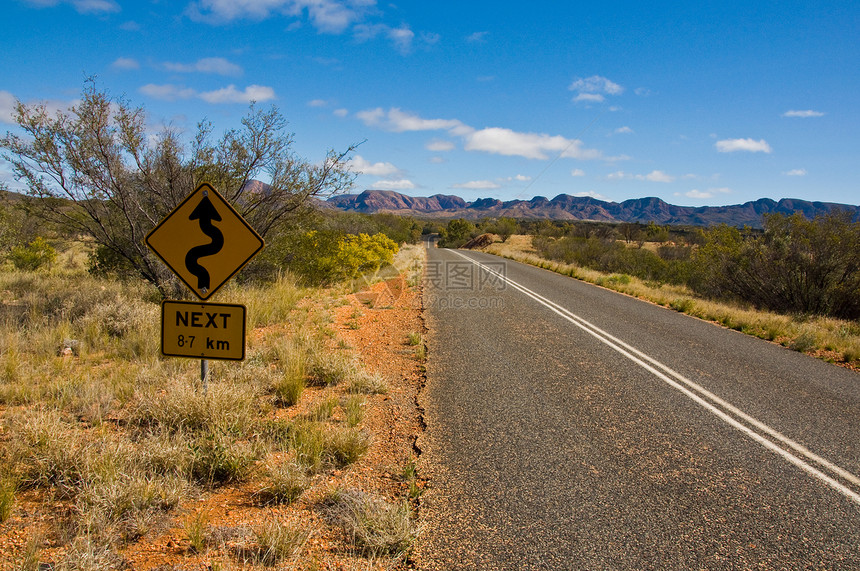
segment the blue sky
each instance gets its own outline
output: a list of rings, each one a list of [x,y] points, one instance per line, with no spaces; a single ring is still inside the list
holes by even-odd
[[[860,4],[853,2],[688,2],[449,1],[388,3],[370,0],[4,0],[0,22],[0,131],[12,130],[11,111],[16,99],[63,108],[75,102],[88,76],[97,76],[97,86],[146,108],[153,132],[165,123],[191,134],[200,119],[212,120],[218,132],[237,125],[251,100],[278,107],[289,121],[299,156],[320,161],[327,151],[363,141],[352,160],[357,192],[369,188],[396,190],[411,195],[456,194],[470,200],[489,196],[505,199],[584,194],[615,202],[652,195],[685,206],[735,204],[762,198],[794,198],[860,204],[860,112]],[[11,183],[8,164],[0,164],[0,179]]]

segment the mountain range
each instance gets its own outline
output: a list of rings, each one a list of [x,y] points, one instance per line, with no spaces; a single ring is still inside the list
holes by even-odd
[[[578,197],[561,194],[550,200],[540,196],[527,200],[502,201],[494,198],[482,198],[470,203],[458,196],[437,194],[429,197],[414,197],[388,190],[366,190],[362,193],[333,196],[323,204],[339,210],[372,213],[384,212],[419,217],[477,219],[487,217],[537,218],[560,220],[583,220],[617,222],[653,222],[661,224],[706,226],[723,223],[735,226],[761,227],[763,214],[772,213],[791,214],[798,212],[809,218],[839,210],[848,210],[860,219],[860,206],[794,199],[773,200],[765,198],[736,205],[691,207],[673,205],[655,197],[627,200],[620,203],[603,201],[590,197]]]

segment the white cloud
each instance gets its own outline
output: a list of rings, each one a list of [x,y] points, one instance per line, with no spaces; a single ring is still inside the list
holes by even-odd
[[[376,182],[372,187],[381,190],[407,190],[416,188],[415,184],[411,181],[407,179],[401,179],[397,180],[381,180]]]
[[[800,118],[805,118],[820,117],[825,115],[825,113],[817,111],[811,110],[789,110],[782,115],[783,117]]]
[[[415,34],[407,26],[402,26],[399,28],[393,28],[388,31],[386,35],[394,44],[397,49],[402,53],[407,53],[411,50],[413,41]]]
[[[376,108],[356,113],[356,117],[369,126],[393,132],[404,132],[434,130],[443,130],[454,136],[463,138],[465,150],[536,159],[546,159],[552,156],[588,160],[600,159],[609,160],[619,160],[627,157],[605,157],[600,150],[585,148],[581,140],[545,134],[516,132],[510,129],[494,127],[477,130],[456,119],[426,119],[412,113],[405,112],[398,108],[391,108],[387,111],[381,108]]]
[[[718,151],[723,153],[730,152],[744,151],[749,152],[758,152],[771,153],[772,149],[764,139],[756,141],[750,138],[744,139],[729,139],[718,141],[715,145]]]
[[[635,177],[639,180],[644,180],[652,182],[656,182],[669,183],[674,181],[676,178],[661,171],[655,170],[650,173],[646,175],[638,175]]]
[[[401,171],[396,166],[388,162],[383,162],[371,163],[359,155],[356,155],[346,162],[353,171],[366,175],[380,176],[384,177],[399,173]]]
[[[371,25],[363,24],[355,25],[354,32],[355,38],[359,41],[367,41],[378,36],[382,36],[390,40],[398,51],[404,54],[411,52],[415,35],[408,26],[404,25],[398,28],[394,28],[385,24],[375,24]],[[436,43],[440,37],[426,34],[422,36],[422,41],[429,43]]]
[[[169,62],[163,64],[164,68],[169,71],[183,73],[208,73],[226,76],[237,76],[243,74],[243,69],[239,66],[223,58],[217,57],[211,58],[203,58],[194,63],[188,64]]]
[[[223,24],[240,19],[263,20],[274,16],[301,17],[306,13],[309,21],[320,32],[338,34],[363,19],[368,10],[376,4],[375,0],[197,0],[188,6],[186,13],[191,19],[212,24]]]
[[[698,199],[708,199],[712,198],[717,194],[730,194],[732,193],[731,189],[727,188],[712,188],[705,191],[701,191],[697,189],[693,189],[683,194],[683,195],[689,198]],[[680,194],[676,194],[676,196],[680,196]]]
[[[310,107],[314,107],[319,108],[328,106],[328,102],[324,100],[320,99],[315,99],[310,101],[306,104]]]
[[[7,91],[0,90],[0,123],[14,124],[14,118],[17,104],[17,100],[13,94]]]
[[[386,113],[381,107],[376,109],[359,112],[355,115],[367,125],[394,132],[399,132],[433,130],[455,130],[465,126],[459,120],[451,119],[424,119],[414,114],[404,112],[398,108],[392,108]]]
[[[634,180],[665,183],[670,183],[675,181],[676,177],[659,170],[655,170],[647,174],[638,174],[626,173],[622,171],[618,171],[608,174],[606,178],[611,181],[624,180]]]
[[[485,41],[486,37],[489,33],[488,31],[478,31],[480,32],[475,32],[466,37],[466,42],[477,43],[481,43]]]
[[[586,174],[584,170],[580,169],[573,169],[570,173],[572,177],[582,177]]]
[[[436,33],[426,32],[422,32],[420,35],[420,41],[429,46],[430,45],[434,45],[441,41],[441,35]]]
[[[239,103],[262,102],[271,100],[276,98],[273,88],[265,86],[251,85],[239,92],[232,83],[228,87],[213,91],[200,93],[199,97],[205,101],[212,103]]]
[[[154,84],[147,84],[140,88],[140,93],[158,99],[172,101],[183,99],[198,98],[212,104],[262,102],[275,99],[275,92],[271,87],[255,85],[251,85],[240,91],[232,84],[225,88],[207,92],[198,92],[194,89],[182,87],[171,84],[158,85]]]
[[[337,116],[338,117],[346,117],[348,114],[348,110],[344,108],[338,108],[333,111],[333,115]]]
[[[464,183],[455,184],[451,185],[451,188],[463,189],[478,190],[486,190],[497,189],[501,186],[492,181],[486,180],[477,180],[475,181],[471,181]]]
[[[596,159],[603,158],[602,153],[596,150],[583,148],[583,144],[580,140],[542,134],[517,132],[506,128],[486,128],[466,135],[465,150],[470,151],[479,151],[510,156],[520,156],[533,159],[546,159],[553,155],[558,155],[569,158],[584,159]]]
[[[688,197],[696,199],[708,199],[714,196],[712,193],[708,192],[700,191],[698,189],[694,189],[684,194]]]
[[[597,103],[604,102],[605,98],[603,95],[595,93],[580,93],[572,100],[575,102],[593,102]]]
[[[628,126],[624,126],[614,130],[615,135],[616,134],[631,134],[635,132]]]
[[[112,13],[120,12],[121,8],[115,1],[111,0],[26,0],[28,4],[40,8],[49,7],[53,7],[59,4],[71,4],[78,13],[85,14]]]
[[[451,141],[439,140],[434,140],[429,142],[425,146],[425,148],[430,151],[437,152],[445,152],[453,150],[455,148],[455,144]]]
[[[804,169],[793,169],[783,173],[784,175],[791,176],[805,176],[808,172]]]
[[[603,102],[605,99],[604,95],[620,95],[624,89],[618,84],[602,76],[595,75],[587,78],[578,78],[573,81],[568,89],[577,93],[573,100],[574,102]]]
[[[73,0],[72,3],[77,11],[81,13],[116,13],[121,11],[121,6],[112,0]]]
[[[163,84],[159,85],[153,84],[148,84],[141,87],[139,90],[143,94],[160,100],[173,101],[180,99],[187,99],[196,96],[195,90],[181,87],[171,84]]]
[[[575,197],[589,197],[594,198],[600,200],[608,200],[608,198],[592,190],[588,191],[579,192],[572,195]]]
[[[131,58],[119,57],[111,64],[111,68],[118,70],[136,70],[140,68],[139,62],[135,59]]]

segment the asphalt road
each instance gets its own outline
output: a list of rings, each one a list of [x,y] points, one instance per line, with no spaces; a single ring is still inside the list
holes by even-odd
[[[423,538],[416,557],[421,569],[860,569],[860,375],[757,339],[559,275],[481,253],[429,249],[425,291],[429,349],[427,384],[421,398],[427,428],[420,440],[422,474],[431,479],[422,501]]]

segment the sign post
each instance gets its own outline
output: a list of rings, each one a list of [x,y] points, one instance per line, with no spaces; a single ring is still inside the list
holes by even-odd
[[[201,358],[201,379],[205,391],[208,379],[208,359],[241,360],[245,357],[246,309],[243,305],[204,303],[249,262],[264,247],[264,241],[230,204],[209,183],[202,183],[153,229],[145,238],[145,243],[202,302],[166,301],[162,303],[161,351],[166,356]]]

